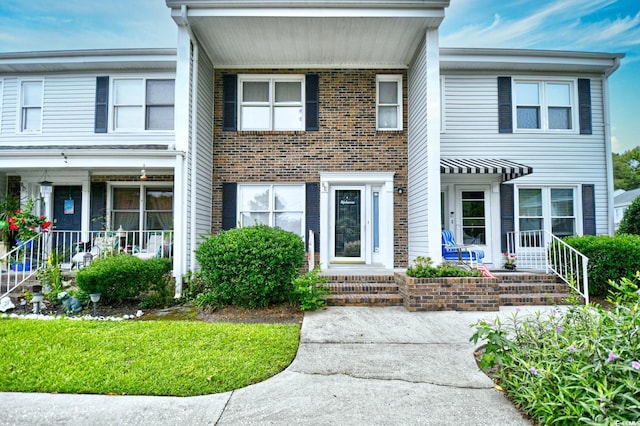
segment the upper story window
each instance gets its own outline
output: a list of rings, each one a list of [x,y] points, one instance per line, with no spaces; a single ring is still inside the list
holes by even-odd
[[[533,129],[559,131],[569,131],[574,130],[574,115],[576,110],[575,106],[574,83],[570,81],[515,81],[514,88],[516,130],[529,130]]]
[[[112,129],[118,131],[163,130],[174,130],[175,81],[171,79],[118,78],[114,78],[113,83],[113,104]]]
[[[376,82],[377,130],[402,130],[403,123],[402,102],[402,75],[377,75]]]
[[[43,81],[23,81],[20,87],[21,91],[20,98],[21,102],[20,107],[20,132],[40,132],[42,128],[42,115],[43,93]]]
[[[304,75],[274,75],[270,76],[260,75],[245,75],[238,78],[239,86],[240,130],[304,130],[304,98]]]

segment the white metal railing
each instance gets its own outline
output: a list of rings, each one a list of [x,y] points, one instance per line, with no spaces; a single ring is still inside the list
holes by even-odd
[[[507,237],[507,253],[515,256],[518,269],[527,270],[543,271],[547,273],[552,272],[559,277],[584,298],[586,304],[589,304],[588,277],[588,257],[578,251],[551,233],[543,230],[528,231],[508,232]]]
[[[0,299],[34,276],[37,272],[47,261],[51,253],[56,253],[60,269],[67,270],[83,267],[95,258],[101,256],[118,253],[128,253],[144,259],[173,256],[173,231],[168,230],[104,231],[68,231],[54,230],[47,233],[41,233],[32,239],[18,245],[0,258]]]
[[[41,233],[25,242],[21,242],[15,247],[9,251],[0,258],[0,298],[5,296],[36,274],[38,270],[47,260],[46,251],[48,234]]]
[[[173,231],[167,230],[137,230],[127,231],[123,230],[111,231],[69,231],[55,230],[51,232],[50,249],[56,252],[62,269],[72,269],[82,267],[96,257],[119,253],[128,253],[144,259],[173,256]]]

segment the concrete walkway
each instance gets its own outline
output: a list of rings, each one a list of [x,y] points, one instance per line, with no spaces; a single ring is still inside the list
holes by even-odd
[[[491,380],[478,370],[473,357],[474,346],[468,340],[474,331],[468,326],[480,319],[493,319],[498,313],[429,312],[409,313],[403,308],[362,308],[334,307],[306,314],[303,323],[300,347],[294,362],[282,373],[264,382],[231,392],[191,398],[124,396],[31,394],[0,393],[0,425],[250,425],[255,424],[290,425],[530,425],[507,399],[495,389]],[[510,315],[509,310],[503,310],[498,315]]]

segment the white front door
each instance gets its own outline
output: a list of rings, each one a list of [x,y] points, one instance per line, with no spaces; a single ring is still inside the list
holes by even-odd
[[[461,186],[457,187],[456,196],[456,208],[457,212],[456,217],[455,239],[458,244],[471,245],[477,246],[483,250],[485,255],[484,263],[492,263],[491,248],[491,239],[492,231],[491,229],[490,186],[480,185],[474,185],[472,186]]]

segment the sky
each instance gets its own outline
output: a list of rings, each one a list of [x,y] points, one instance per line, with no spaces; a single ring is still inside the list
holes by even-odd
[[[610,100],[612,147],[614,152],[620,153],[640,145],[640,82],[634,80],[640,79],[640,0],[450,0],[440,32],[441,47],[511,48],[622,53],[626,55],[621,66],[610,78]],[[12,52],[83,49],[176,47],[177,29],[163,0],[67,0],[54,2],[50,0],[0,0],[0,52]]]

